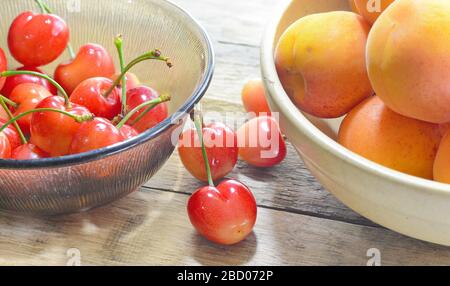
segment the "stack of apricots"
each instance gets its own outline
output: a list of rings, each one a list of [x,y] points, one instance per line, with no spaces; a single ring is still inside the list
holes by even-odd
[[[372,161],[404,173],[445,183],[450,183],[450,0],[350,0],[354,12],[338,11],[310,15],[297,20],[282,35],[275,52],[276,67],[285,91],[300,110],[311,115],[322,118],[338,118],[345,116],[339,130],[338,141],[348,149]]]

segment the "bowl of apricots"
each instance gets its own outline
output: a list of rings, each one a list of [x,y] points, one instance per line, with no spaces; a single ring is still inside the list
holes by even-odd
[[[262,46],[261,61],[268,102],[273,112],[279,112],[281,129],[296,148],[307,167],[322,185],[350,208],[376,223],[408,236],[439,244],[450,246],[450,0],[293,0],[279,9],[266,31]]]

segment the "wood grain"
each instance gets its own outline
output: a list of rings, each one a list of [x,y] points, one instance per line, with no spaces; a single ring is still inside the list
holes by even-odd
[[[208,31],[214,41],[233,43],[258,47],[260,44],[262,34],[266,25],[272,14],[272,12],[277,5],[281,5],[290,0],[257,0],[235,1],[207,0],[174,0],[173,2],[179,5],[191,13]]]
[[[381,253],[381,261],[383,265],[409,265],[413,264],[428,265],[442,265],[450,263],[450,249],[413,240],[383,229],[349,224],[307,216],[259,208],[258,221],[254,233],[243,242],[234,246],[217,246],[201,238],[190,225],[186,214],[185,207],[188,196],[169,192],[143,190],[108,206],[88,212],[61,217],[44,219],[24,217],[1,213],[0,218],[0,265],[66,265],[68,260],[67,251],[73,248],[80,250],[82,265],[290,265],[365,265],[369,259],[366,255],[369,248],[378,248]]]
[[[228,1],[214,0],[210,1],[206,0],[175,0],[173,2],[179,5],[191,13],[205,28],[209,33],[214,43],[214,47],[217,57],[217,61],[214,79],[207,93],[207,98],[213,98],[236,103],[240,103],[240,92],[244,83],[249,79],[260,77],[259,58],[259,48],[264,30],[275,8],[290,0],[264,0]]]

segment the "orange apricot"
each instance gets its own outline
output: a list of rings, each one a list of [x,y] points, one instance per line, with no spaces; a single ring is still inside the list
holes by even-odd
[[[352,12],[339,11],[325,13],[313,14],[300,19],[290,26],[283,34],[278,44],[275,55],[278,74],[285,90],[297,107],[303,111],[315,116],[325,118],[336,118],[345,114],[364,99],[372,95],[373,91],[367,73],[365,59],[365,50],[369,27],[362,17]]]
[[[339,143],[354,152],[368,159],[385,166],[408,174],[428,179],[433,179],[433,166],[435,157],[442,137],[439,125],[405,117],[392,111],[383,103],[379,97],[375,96],[366,100],[352,110],[343,121],[339,131]]]
[[[374,24],[375,22],[381,14],[381,13],[385,11],[388,6],[392,4],[395,0],[354,0],[354,3],[358,12],[371,24]]]
[[[262,114],[263,115],[270,115],[271,113],[270,109],[265,96],[265,91],[263,83],[260,79],[250,80],[250,81],[246,83],[242,91],[242,101],[245,108],[247,112],[252,112],[258,115]]]
[[[447,131],[442,140],[440,145],[435,159],[433,172],[434,176],[434,180],[444,183],[450,184],[450,131]]]
[[[450,123],[450,0],[397,0],[378,18],[369,35],[367,47],[367,62],[369,77],[376,93],[385,103],[391,109],[405,116],[433,123]]]

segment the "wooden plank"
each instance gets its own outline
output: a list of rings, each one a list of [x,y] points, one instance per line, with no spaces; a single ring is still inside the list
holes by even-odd
[[[305,214],[358,224],[375,226],[375,224],[362,217],[349,209],[336,199],[319,184],[306,168],[294,149],[289,143],[287,159],[279,166],[267,169],[259,169],[249,166],[241,161],[229,177],[238,179],[249,186],[255,194],[259,205],[297,213]],[[150,188],[165,189],[181,193],[191,192],[202,185],[185,170],[176,151],[168,162],[145,186]],[[216,111],[223,115],[233,111],[235,116],[239,117],[243,111],[243,106],[210,99],[205,99],[203,105],[204,111]],[[206,117],[206,120],[217,119]]]
[[[240,103],[240,92],[244,83],[248,80],[256,77],[260,77],[259,58],[259,48],[265,27],[270,18],[275,7],[289,0],[252,0],[242,1],[174,0],[173,2],[181,6],[193,15],[206,29],[213,40],[217,61],[214,79],[207,93],[207,97],[236,103]]]
[[[250,79],[257,78],[261,78],[259,60],[259,48],[232,44],[215,43],[216,56],[216,64],[215,75],[206,95],[207,98],[219,99],[225,101],[240,104],[241,102],[240,95],[244,84]]]
[[[255,232],[246,241],[234,246],[216,246],[197,235],[188,220],[185,207],[188,196],[174,193],[144,190],[133,194],[111,205],[84,213],[54,218],[34,218],[2,213],[0,217],[0,265],[66,265],[68,259],[67,252],[70,248],[80,250],[82,265],[260,265],[365,265],[368,259],[366,255],[368,249],[375,248],[380,249],[382,265],[408,265],[412,264],[431,265],[442,265],[450,263],[450,249],[410,239],[383,229],[361,226],[301,215],[260,208]]]
[[[174,0],[173,2],[179,5],[191,13],[206,29],[211,35],[214,41],[237,43],[256,46],[259,46],[262,34],[267,23],[272,15],[274,8],[289,0],[255,0],[237,1],[185,0]]]

